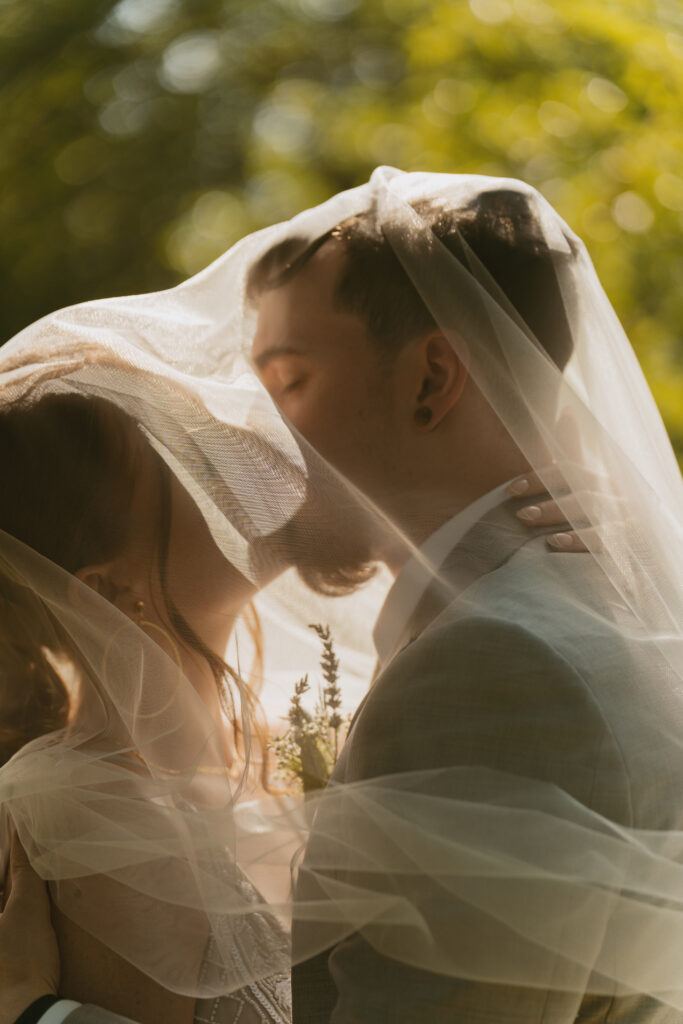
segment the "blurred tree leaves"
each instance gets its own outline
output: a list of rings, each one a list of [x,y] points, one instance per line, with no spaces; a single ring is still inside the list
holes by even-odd
[[[630,335],[679,452],[683,452],[683,251],[683,10],[675,0],[221,0],[0,0],[0,85],[3,115],[0,125],[0,249],[3,338],[49,310],[91,297],[164,288],[201,268],[242,235],[360,182],[381,162],[409,169],[510,175],[524,178],[542,191],[587,243],[608,293]]]

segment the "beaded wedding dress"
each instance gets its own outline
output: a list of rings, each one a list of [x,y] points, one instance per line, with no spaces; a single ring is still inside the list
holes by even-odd
[[[195,1008],[194,1024],[278,1024],[290,1024],[292,1011],[290,972],[285,971],[252,983],[226,996],[198,1001]],[[287,935],[267,914],[260,914],[246,923],[238,921],[233,930],[228,919],[218,919],[215,924],[214,949],[207,951],[211,960],[215,957],[218,943],[230,948],[236,971],[246,974],[248,964],[259,960],[272,953],[272,949],[280,946],[286,956],[288,948]],[[234,882],[247,900],[258,904],[262,902],[257,890],[243,877]]]

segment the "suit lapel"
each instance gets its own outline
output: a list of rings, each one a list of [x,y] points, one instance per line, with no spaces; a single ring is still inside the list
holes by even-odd
[[[426,590],[407,623],[396,649],[396,654],[419,636],[436,617],[458,596],[468,587],[482,577],[500,568],[516,554],[519,549],[540,535],[557,532],[557,526],[539,528],[531,530],[516,517],[516,511],[529,503],[523,499],[511,499],[496,507],[473,526],[446,558],[439,571],[439,575]],[[544,495],[537,500],[546,500]]]
[[[349,734],[369,695],[373,686],[396,655],[414,642],[441,613],[469,586],[506,563],[526,544],[545,535],[556,534],[558,526],[541,526],[531,529],[519,520],[515,513],[528,504],[528,499],[512,498],[493,509],[475,523],[442,564],[437,578],[426,590],[404,628],[393,652],[384,663],[377,662],[369,690],[359,703],[349,725]],[[339,776],[343,775],[344,750],[340,756]],[[548,501],[550,495],[545,494],[538,497],[537,502]]]
[[[456,597],[477,580],[501,567],[522,547],[539,536],[557,532],[557,526],[530,529],[517,518],[516,512],[528,504],[528,499],[508,499],[492,510],[474,525],[454,548],[442,564],[438,577],[429,585],[406,624],[393,653],[385,663],[377,662],[372,677],[371,686],[393,658],[415,640],[445,609]],[[363,699],[352,719],[352,726],[364,703]],[[538,503],[549,499],[549,495],[545,494],[537,498]]]

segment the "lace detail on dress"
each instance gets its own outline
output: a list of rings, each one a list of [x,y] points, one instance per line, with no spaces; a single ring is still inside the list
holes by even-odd
[[[288,937],[275,918],[263,912],[255,912],[245,917],[238,915],[234,918],[217,917],[212,919],[213,935],[209,943],[202,973],[204,980],[211,970],[216,970],[218,945],[223,951],[230,950],[230,961],[219,968],[219,976],[228,984],[231,977],[249,975],[249,963],[263,963],[270,960],[274,963],[289,963],[289,942]],[[275,971],[272,975],[244,986],[229,995],[196,1001],[194,1024],[291,1024],[292,1014],[291,983],[289,971]],[[262,903],[261,896],[252,884],[234,868],[227,867],[226,871],[234,874],[233,883],[247,902]]]

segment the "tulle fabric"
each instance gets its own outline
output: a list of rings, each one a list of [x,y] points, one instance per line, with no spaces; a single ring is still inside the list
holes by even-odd
[[[580,241],[538,193],[519,182],[471,176],[408,174],[380,167],[369,182],[293,219],[245,239],[196,277],[167,292],[85,303],[48,316],[10,341],[0,353],[2,405],[68,392],[103,397],[127,413],[195,502],[222,557],[256,586],[265,632],[263,703],[275,732],[296,678],[315,670],[316,649],[309,622],[328,622],[338,645],[349,711],[360,698],[373,672],[372,626],[390,582],[381,570],[367,586],[338,599],[312,595],[296,575],[296,565],[324,536],[327,552],[345,544],[344,525],[372,522],[422,557],[368,499],[324,462],[281,416],[260,385],[248,360],[255,314],[245,290],[248,271],[271,246],[292,235],[312,241],[352,214],[374,207],[385,234],[419,293],[513,439],[577,528],[591,521],[589,568],[603,590],[588,598],[538,544],[524,554],[530,609],[565,601],[569,642],[615,651],[605,670],[617,676],[643,744],[658,753],[661,785],[651,784],[646,813],[618,818],[584,803],[557,784],[478,763],[334,783],[307,800],[293,792],[265,794],[225,763],[216,717],[170,656],[108,601],[6,533],[0,536],[0,574],[7,601],[46,608],[53,627],[52,658],[68,684],[73,707],[66,727],[27,743],[0,771],[0,804],[62,912],[169,990],[204,998],[227,993],[314,955],[357,931],[382,954],[442,976],[580,994],[647,994],[683,1011],[683,816],[672,811],[668,787],[683,777],[681,623],[681,479],[673,453],[640,368]],[[528,200],[552,253],[574,349],[564,374],[550,361],[470,249],[464,266],[433,236],[412,204],[427,198],[462,208],[492,188],[514,189]],[[485,588],[456,589],[445,577],[453,620],[490,615]],[[586,468],[609,480],[609,503],[585,492]],[[238,625],[229,655],[247,673],[250,643]],[[306,885],[293,889],[305,846]],[[297,923],[295,951],[285,937]],[[426,565],[436,582],[441,566]],[[573,615],[582,634],[572,638]]]

